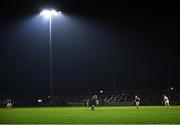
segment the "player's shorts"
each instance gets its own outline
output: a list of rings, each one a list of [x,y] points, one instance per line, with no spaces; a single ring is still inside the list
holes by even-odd
[[[165,105],[169,105],[169,101],[165,101]]]
[[[12,105],[12,103],[8,103],[7,106],[7,107],[11,107]]]
[[[137,101],[135,103],[136,105],[140,105],[138,104],[141,102]]]

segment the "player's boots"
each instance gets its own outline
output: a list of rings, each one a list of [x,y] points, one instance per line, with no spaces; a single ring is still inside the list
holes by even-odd
[[[92,111],[94,111],[94,105],[92,105],[91,110]]]

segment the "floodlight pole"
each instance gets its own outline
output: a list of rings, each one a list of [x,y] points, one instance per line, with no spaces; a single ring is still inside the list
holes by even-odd
[[[52,67],[52,46],[51,42],[52,44],[51,33],[51,24],[52,16],[50,16],[49,19],[49,39],[50,53],[50,57],[49,55],[50,59],[50,95],[51,103],[53,100],[53,80]]]
[[[52,16],[57,16],[61,14],[61,13],[59,10],[58,12],[52,9],[53,10],[42,10],[44,11],[40,12],[40,16],[41,15],[45,17],[49,18],[49,50],[50,48],[49,53],[50,51],[49,55],[50,53],[49,58],[50,67],[49,68],[50,72],[49,76],[50,74],[50,89],[49,91],[51,104],[52,104],[54,100],[53,87],[53,65],[52,67],[53,63],[52,50],[52,39],[51,34],[52,36],[51,29],[52,29],[51,24],[52,20]]]

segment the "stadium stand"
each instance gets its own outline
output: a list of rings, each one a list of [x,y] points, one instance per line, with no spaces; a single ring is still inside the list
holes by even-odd
[[[134,105],[134,96],[136,95],[140,97],[141,99],[141,105],[162,105],[163,97],[164,93],[165,94],[169,97],[171,106],[172,105],[179,105],[180,103],[180,91],[178,90],[124,90],[115,93],[111,91],[111,92],[100,93],[98,94],[97,92],[98,98],[98,99],[97,103],[100,105]],[[83,94],[76,95],[56,96],[54,96],[53,103],[51,101],[51,104],[49,98],[45,96],[37,97],[32,97],[20,98],[12,97],[14,107],[15,106],[40,106],[87,106],[88,104],[88,100],[92,95],[93,94],[85,93],[81,93]],[[0,103],[1,107],[6,105],[6,96],[1,96],[0,99]],[[38,102],[39,99],[43,100],[41,101],[43,102]]]

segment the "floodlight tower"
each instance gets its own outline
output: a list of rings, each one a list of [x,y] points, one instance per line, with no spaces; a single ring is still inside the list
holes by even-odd
[[[50,62],[50,98],[52,102],[53,100],[53,78],[52,69],[53,71],[52,64],[52,47],[51,42],[52,44],[51,32],[51,28],[52,30],[51,25],[51,21],[53,16],[59,16],[63,13],[61,11],[57,11],[53,9],[49,10],[47,10],[47,9],[42,11],[41,10],[40,15],[45,17],[45,18],[49,19],[49,42],[50,52],[49,50],[50,54],[50,58],[49,56]]]

